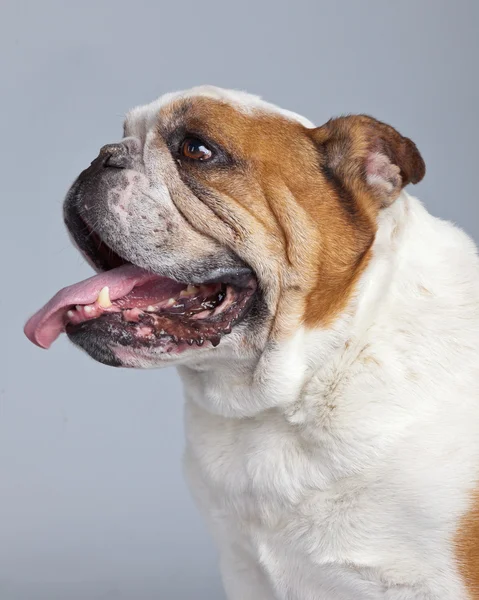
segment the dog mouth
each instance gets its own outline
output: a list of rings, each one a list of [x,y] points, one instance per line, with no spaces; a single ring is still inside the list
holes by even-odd
[[[72,341],[86,348],[88,344],[84,341],[94,339],[97,346],[105,344],[144,350],[157,348],[166,353],[179,353],[190,347],[216,347],[245,317],[251,308],[258,289],[257,280],[253,272],[238,260],[238,266],[214,274],[202,282],[181,281],[153,273],[126,261],[104,242],[98,234],[83,222],[69,228],[77,244],[90,263],[100,271],[97,275],[61,290],[37,313],[29,320],[25,328],[26,337],[41,347],[47,348],[65,331]]]
[[[97,332],[103,329],[111,341],[123,346],[148,348],[174,344],[179,348],[184,344],[202,346],[208,341],[215,348],[220,342],[245,315],[256,290],[256,279],[243,275],[241,283],[239,278],[233,283],[217,282],[198,285],[186,284],[167,278],[155,276],[143,284],[134,287],[129,293],[114,300],[111,299],[109,286],[103,286],[94,302],[72,306],[65,312],[64,319],[66,333],[72,338],[92,328]],[[129,268],[129,264],[120,270],[123,274]],[[132,272],[136,273],[136,268],[132,266]]]

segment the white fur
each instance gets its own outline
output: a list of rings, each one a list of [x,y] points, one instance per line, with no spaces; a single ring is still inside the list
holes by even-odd
[[[238,333],[232,332],[225,354],[217,353],[215,363],[182,364],[179,368],[185,386],[187,447],[186,468],[193,492],[208,521],[219,546],[224,585],[230,600],[465,600],[468,596],[455,561],[454,538],[479,476],[479,261],[474,243],[459,229],[428,214],[420,202],[403,192],[397,201],[381,212],[371,261],[347,310],[327,330],[299,330],[288,342],[267,345],[260,359],[230,354]],[[161,107],[178,96],[201,95],[222,99],[245,111],[275,110],[310,127],[311,122],[246,94],[207,87],[169,95],[148,106],[132,110],[127,119],[127,133],[140,137],[151,128]]]
[[[368,600],[465,600],[467,596],[455,564],[453,538],[479,476],[479,262],[473,242],[459,228],[430,216],[418,201],[405,193],[382,214],[372,262],[363,276],[349,316],[340,318],[329,331],[298,332],[293,340],[268,352],[260,374],[256,365],[225,364],[201,371],[180,367],[186,388],[187,471],[195,497],[209,520],[220,549],[223,574],[229,599]]]
[[[263,100],[258,96],[242,91],[224,89],[213,86],[203,85],[186,90],[168,93],[147,105],[139,106],[129,111],[126,116],[125,125],[129,135],[136,135],[141,138],[145,136],[143,132],[151,130],[154,126],[159,112],[162,108],[174,101],[181,98],[207,97],[226,102],[242,112],[251,113],[255,111],[281,114],[285,117],[299,122],[308,128],[315,127],[313,123],[308,119],[294,112],[279,107]]]

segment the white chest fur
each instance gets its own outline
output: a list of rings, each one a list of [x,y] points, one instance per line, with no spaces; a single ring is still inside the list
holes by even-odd
[[[401,255],[385,298],[371,310],[362,312],[360,328],[356,322],[338,332],[330,358],[307,371],[297,396],[281,402],[246,419],[215,415],[205,408],[206,376],[199,372],[186,378],[187,471],[193,492],[207,517],[219,545],[228,599],[371,600],[462,600],[467,598],[454,558],[454,534],[479,474],[479,375],[477,342],[479,338],[478,267],[470,241],[453,227],[432,219],[417,205],[417,218],[423,220],[420,237],[412,236],[406,252]],[[445,257],[443,272],[431,272],[428,260],[432,246]],[[237,391],[215,382],[215,395],[222,389],[226,400]],[[358,304],[361,310],[367,301],[368,285],[364,285]],[[320,332],[307,338],[311,347],[325,336]],[[414,224],[408,228],[408,235],[414,232]]]
[[[318,407],[310,422],[326,422],[324,439],[318,428],[316,443],[307,439],[313,432],[291,423],[277,410],[256,418],[236,420],[210,415],[193,404],[187,406],[189,448],[187,461],[190,480],[199,503],[208,515],[221,548],[238,543],[249,570],[258,567],[275,589],[278,598],[393,598],[392,591],[386,596],[386,590],[409,590],[407,598],[464,598],[456,576],[451,538],[464,500],[463,492],[472,468],[469,451],[461,451],[460,440],[451,440],[423,456],[424,448],[416,436],[421,429],[428,445],[435,430],[412,424],[410,419],[403,420],[410,425],[395,433],[390,426],[382,432],[373,427],[362,429],[371,415],[370,410],[357,411],[357,431],[341,431],[335,426],[342,419],[331,414],[342,409],[329,404]],[[383,414],[394,420],[399,415],[391,411]],[[445,491],[444,481],[451,482]],[[448,590],[447,596],[438,592]]]

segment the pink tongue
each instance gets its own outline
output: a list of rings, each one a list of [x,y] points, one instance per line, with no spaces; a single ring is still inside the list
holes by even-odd
[[[61,290],[41,309],[29,319],[25,326],[24,331],[29,340],[41,347],[48,348],[64,330],[64,316],[67,309],[75,305],[84,305],[94,303],[101,289],[105,286],[109,286],[110,298],[114,300],[123,297],[136,287],[144,284],[153,279],[159,279],[158,276],[132,265],[125,265],[92,277]]]

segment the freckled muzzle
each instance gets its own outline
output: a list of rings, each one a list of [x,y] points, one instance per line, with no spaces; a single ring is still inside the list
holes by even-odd
[[[122,143],[103,146],[99,155],[80,175],[69,190],[64,205],[64,219],[74,241],[90,262],[98,269],[105,270],[125,263],[131,263],[159,274],[190,283],[203,283],[212,271],[234,269],[244,265],[234,253],[212,238],[197,231],[194,224],[189,223],[176,206],[177,195],[181,194],[192,205],[199,202],[190,189],[180,180],[175,162],[167,149],[139,149],[139,141],[135,138],[127,138]]]
[[[72,186],[67,195],[64,206],[64,215],[67,226],[74,236],[79,223],[77,217],[88,224],[94,230],[114,227],[116,221],[120,221],[122,217],[126,220],[128,216],[132,217],[135,204],[135,197],[140,197],[144,191],[149,188],[149,183],[145,177],[138,141],[129,138],[128,142],[112,144],[102,147],[99,154],[92,162],[89,167],[82,172]]]

